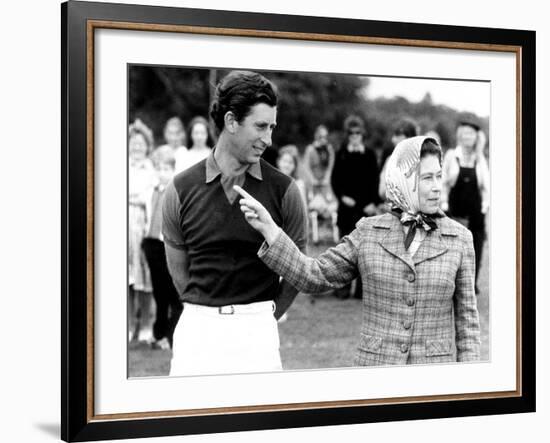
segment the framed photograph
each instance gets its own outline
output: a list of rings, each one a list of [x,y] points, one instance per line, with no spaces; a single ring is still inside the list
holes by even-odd
[[[62,5],[62,440],[84,441],[530,412],[535,410],[535,32],[528,31],[69,1]],[[416,152],[408,177],[415,178],[413,199],[395,197],[400,153]]]

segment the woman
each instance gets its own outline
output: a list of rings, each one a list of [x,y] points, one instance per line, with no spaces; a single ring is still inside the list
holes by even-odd
[[[327,127],[323,125],[319,125],[315,130],[313,143],[306,147],[303,160],[304,169],[311,195],[309,200],[311,207],[321,217],[327,219],[336,218],[337,203],[334,196],[331,185],[331,180],[335,159],[335,152],[333,147],[328,140],[328,131]]]
[[[465,225],[472,233],[475,253],[476,283],[476,293],[479,293],[477,284],[484,242],[486,237],[485,226],[485,217],[489,208],[489,168],[483,152],[486,141],[486,136],[477,123],[471,119],[465,120],[458,123],[457,132],[457,147],[446,152],[443,164],[444,187],[443,185],[442,207],[451,217]]]
[[[285,145],[278,152],[276,163],[278,169],[285,174],[293,178],[300,192],[305,207],[307,208],[306,195],[306,189],[304,181],[299,176],[299,154],[296,146],[292,145]]]
[[[137,119],[130,125],[128,146],[129,154],[129,205],[128,209],[129,239],[128,258],[130,294],[130,339],[137,339],[141,341],[150,341],[152,337],[152,301],[151,294],[152,288],[150,275],[145,256],[141,248],[141,244],[145,233],[146,219],[146,203],[143,197],[156,183],[156,174],[152,163],[148,156],[153,146],[153,133],[141,120]]]
[[[184,166],[187,162],[188,150],[186,146],[185,147],[186,135],[185,128],[180,118],[175,116],[167,120],[164,127],[163,133],[166,144],[162,145],[157,148],[163,155],[167,155],[170,151],[174,156],[176,161],[176,172],[179,172],[183,170]]]
[[[363,323],[356,361],[359,366],[477,361],[480,354],[480,326],[474,291],[474,254],[471,235],[468,230],[442,213],[439,208],[441,188],[441,149],[434,140],[424,137],[415,137],[403,141],[397,145],[388,164],[387,176],[388,196],[394,207],[393,212],[361,220],[354,231],[337,245],[315,259],[303,255],[274,222],[264,208],[247,193],[239,189],[242,196],[241,208],[248,222],[263,235],[266,241],[259,252],[260,258],[271,268],[301,291],[312,292],[344,286],[359,274],[363,279]]]
[[[214,144],[209,128],[208,122],[204,117],[198,116],[192,119],[189,125],[189,131],[191,142],[187,155],[186,162],[183,169],[185,169],[199,162],[204,159],[209,155]]]

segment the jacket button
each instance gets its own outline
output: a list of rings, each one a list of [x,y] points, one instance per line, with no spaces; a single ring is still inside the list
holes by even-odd
[[[403,327],[407,330],[409,330],[412,326],[412,322],[408,320],[407,320],[403,322]]]
[[[411,273],[407,275],[407,280],[410,282],[414,282],[415,280],[415,275],[412,273]]]
[[[401,349],[402,354],[403,353],[407,353],[409,349],[409,346],[406,344],[402,344],[400,349]]]
[[[415,300],[411,298],[410,298],[406,300],[406,304],[411,307],[415,305]]]

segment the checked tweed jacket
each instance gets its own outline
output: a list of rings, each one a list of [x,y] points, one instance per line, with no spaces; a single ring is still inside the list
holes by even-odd
[[[413,257],[405,250],[403,228],[398,218],[390,214],[384,215],[361,219],[352,233],[335,246],[314,259],[301,254],[296,246],[282,231],[270,247],[265,242],[257,253],[264,263],[301,291],[312,293],[342,287],[360,274],[363,282],[363,322],[355,364],[360,366],[478,361],[480,354],[480,329],[474,285],[474,253],[471,233],[463,226],[447,217],[435,219],[439,229],[429,231]]]

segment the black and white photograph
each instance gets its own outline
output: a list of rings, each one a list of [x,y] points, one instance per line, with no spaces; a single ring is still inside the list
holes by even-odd
[[[127,346],[128,377],[215,375],[377,366],[442,365],[491,361],[490,215],[491,149],[490,143],[491,83],[482,79],[425,78],[341,73],[271,71],[237,67],[209,67],[133,64],[127,65],[128,164],[128,222]]]
[[[63,83],[68,102],[66,143],[68,208],[66,272],[69,284],[63,290],[65,386],[65,436],[121,438],[365,423],[533,411],[532,282],[534,251],[530,232],[533,222],[533,133],[528,116],[534,112],[530,69],[533,65],[533,33],[378,21],[154,7],[84,4],[73,2],[63,8],[68,76]]]

